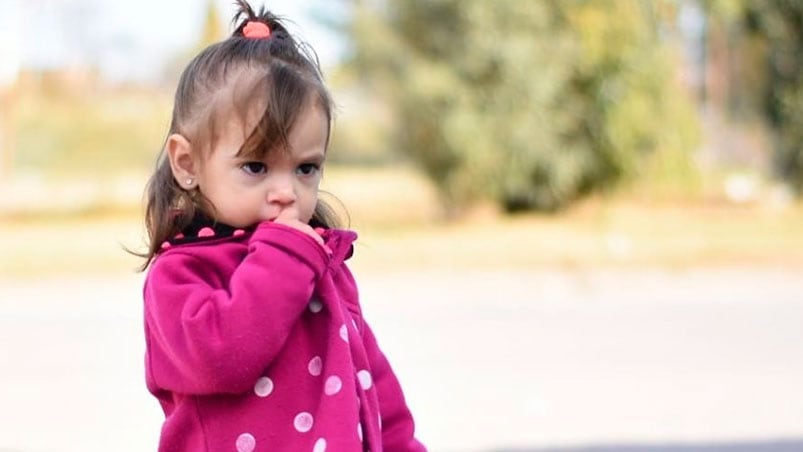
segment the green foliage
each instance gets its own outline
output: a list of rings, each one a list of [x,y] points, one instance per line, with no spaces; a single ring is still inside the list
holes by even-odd
[[[742,68],[733,96],[738,99],[758,99],[758,102],[750,102],[747,107],[759,111],[773,127],[776,135],[775,160],[777,172],[799,195],[803,195],[803,2],[796,0],[767,0],[757,1],[735,0],[699,0],[707,15],[709,25],[726,27],[733,43],[731,50],[739,59],[749,61],[753,67]]]
[[[748,2],[746,10],[746,19],[752,30],[765,38],[768,42],[769,52],[767,56],[769,79],[765,100],[766,112],[777,132],[776,161],[779,173],[799,194],[803,195],[803,2],[796,0],[768,0],[761,2]]]
[[[742,17],[746,4],[746,0],[699,0],[700,4],[708,15],[725,21],[731,21]]]
[[[394,113],[397,127],[393,144],[397,151],[410,155],[436,185],[447,208],[457,208],[483,196],[494,200],[507,210],[556,210],[588,193],[614,187],[620,180],[636,177],[655,152],[678,153],[684,161],[697,136],[692,110],[675,85],[671,51],[662,36],[672,15],[671,1],[603,0],[579,0],[523,2],[515,0],[390,0],[386,2],[358,3],[350,31],[356,48],[352,63],[374,90],[387,99]]]
[[[196,47],[198,51],[225,38],[226,31],[218,9],[215,5],[215,1],[209,0],[206,7],[204,22],[199,41]]]

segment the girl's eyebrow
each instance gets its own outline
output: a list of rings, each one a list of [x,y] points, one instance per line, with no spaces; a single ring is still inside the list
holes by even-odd
[[[321,161],[325,160],[325,153],[320,151],[313,151],[306,153],[301,153],[295,157],[299,160],[306,160]]]
[[[311,152],[294,155],[290,157],[293,160],[303,162],[310,162],[321,163],[325,161],[327,153],[318,151],[311,151]],[[266,155],[261,157],[253,155],[231,154],[230,158],[236,162],[269,161],[275,158],[274,156]]]

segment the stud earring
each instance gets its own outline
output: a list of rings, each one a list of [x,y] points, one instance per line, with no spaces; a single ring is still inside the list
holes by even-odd
[[[186,181],[186,185],[191,186],[193,184],[193,180],[192,178],[188,178]]]

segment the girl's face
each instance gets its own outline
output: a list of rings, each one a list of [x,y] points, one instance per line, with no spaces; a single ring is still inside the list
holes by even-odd
[[[272,150],[261,160],[236,156],[246,138],[242,124],[235,119],[227,123],[211,152],[205,152],[198,164],[196,175],[198,191],[214,206],[214,217],[218,221],[236,227],[242,228],[266,221],[272,221],[281,216],[286,219],[296,219],[307,224],[312,217],[317,201],[327,142],[328,124],[322,109],[314,103],[310,103],[299,115],[288,137],[289,149]]]

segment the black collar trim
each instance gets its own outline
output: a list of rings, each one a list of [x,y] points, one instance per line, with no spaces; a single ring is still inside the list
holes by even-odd
[[[240,236],[253,231],[255,227],[245,228],[236,228],[226,224],[217,222],[202,215],[196,215],[190,224],[186,227],[178,234],[166,242],[162,247],[165,248],[170,246],[181,245]]]

